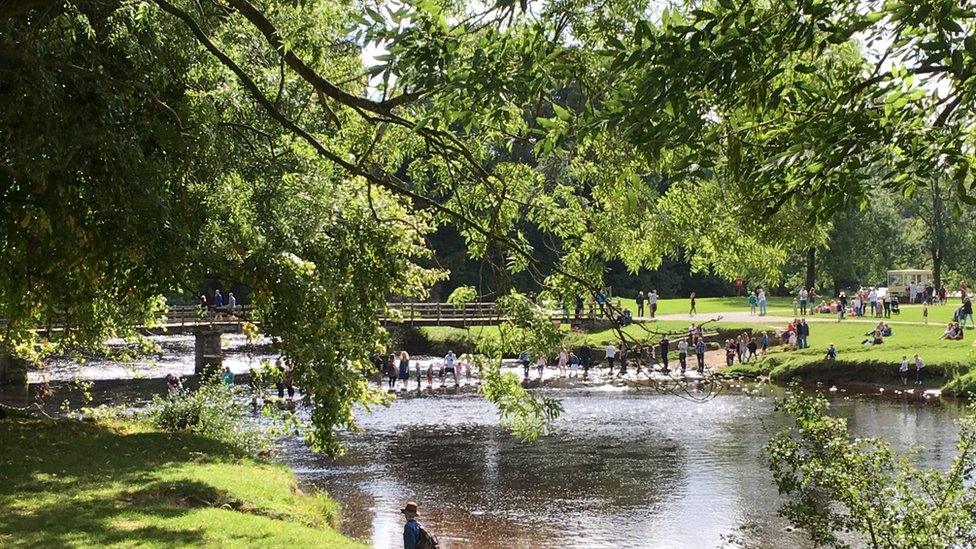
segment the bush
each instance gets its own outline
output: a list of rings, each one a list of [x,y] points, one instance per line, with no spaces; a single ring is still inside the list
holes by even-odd
[[[149,408],[149,418],[155,428],[170,431],[189,431],[228,444],[248,453],[255,454],[267,451],[269,446],[261,431],[248,420],[246,405],[239,399],[234,388],[218,382],[204,384],[197,391],[181,390],[165,398],[156,396]]]

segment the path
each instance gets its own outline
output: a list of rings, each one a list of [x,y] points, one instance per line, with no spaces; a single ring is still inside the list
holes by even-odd
[[[734,311],[732,312],[720,312],[699,314],[692,316],[685,314],[671,314],[657,315],[654,320],[668,321],[706,322],[721,317],[721,322],[752,324],[765,324],[771,327],[782,327],[796,318],[803,318],[810,322],[830,322],[837,323],[837,314],[823,314],[792,317],[767,315],[763,316],[749,314],[747,311]],[[922,321],[902,321],[889,318],[859,317],[861,318],[845,318],[842,323],[851,323],[874,324],[883,320],[886,324],[899,325],[914,325],[925,326]],[[647,317],[635,318],[635,321],[652,321]]]

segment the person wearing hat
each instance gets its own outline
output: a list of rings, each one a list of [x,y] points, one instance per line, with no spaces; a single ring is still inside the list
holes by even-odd
[[[418,510],[418,506],[416,502],[410,501],[404,507],[401,512],[407,520],[404,527],[403,540],[404,538],[404,549],[417,549],[420,541],[420,526],[416,519],[419,515]]]

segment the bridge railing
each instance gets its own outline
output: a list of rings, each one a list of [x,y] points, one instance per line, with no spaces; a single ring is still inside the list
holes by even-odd
[[[253,320],[255,307],[251,305],[238,305],[233,308],[229,307],[211,307],[204,309],[197,305],[174,305],[156,315],[156,320],[161,323],[169,325],[178,325],[196,324],[208,322],[231,322],[235,321],[246,322]]]
[[[381,320],[388,320],[401,319],[404,324],[415,324],[419,323],[439,325],[444,324],[484,324],[504,320],[505,316],[499,311],[494,302],[473,302],[460,305],[445,303],[423,302],[403,302],[399,303],[388,303],[387,308],[399,312],[395,315],[388,314],[384,311],[378,311]],[[545,312],[555,321],[559,320],[568,321],[576,318],[575,311],[566,311],[562,309],[550,309]],[[580,318],[590,319],[594,317],[593,312],[584,308],[581,312]]]
[[[499,314],[493,302],[475,302],[458,305],[446,303],[419,302],[388,303],[388,309],[397,311],[405,324],[410,324],[422,321],[426,323],[452,323],[483,322],[499,319]],[[398,315],[391,315],[382,310],[379,315],[385,320],[393,320]]]
[[[460,305],[430,302],[397,302],[387,304],[387,310],[396,310],[397,314],[390,314],[385,310],[376,311],[382,321],[401,321],[405,324],[444,325],[492,324],[504,320],[504,316],[497,308],[494,302],[473,302]],[[173,326],[191,326],[217,323],[224,324],[233,323],[256,322],[260,320],[256,314],[256,307],[252,305],[238,305],[232,309],[228,307],[202,309],[199,305],[173,305],[154,316],[160,327]],[[555,321],[569,321],[576,318],[574,310],[552,309],[546,312]],[[581,318],[590,320],[598,316],[599,309],[585,308],[581,312]],[[50,324],[37,330],[56,331],[66,329],[62,324]],[[4,323],[5,319],[0,319],[0,327]]]

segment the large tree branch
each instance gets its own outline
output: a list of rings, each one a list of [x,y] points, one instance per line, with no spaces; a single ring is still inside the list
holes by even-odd
[[[388,114],[397,106],[418,98],[420,94],[406,94],[387,100],[379,102],[351,94],[339,88],[310,67],[295,54],[293,50],[286,47],[277,28],[257,9],[245,0],[228,0],[229,4],[257,28],[290,68],[324,94],[348,106],[380,114]]]
[[[376,164],[364,165],[348,161],[328,148],[306,130],[281,112],[275,105],[258,87],[246,72],[216,45],[189,14],[164,0],[153,0],[162,10],[180,19],[200,43],[226,67],[233,72],[241,84],[257,103],[277,122],[284,128],[306,142],[322,157],[334,163],[351,175],[361,177],[367,182],[384,188],[396,195],[409,199],[414,205],[429,208],[452,220],[456,224],[482,236],[489,243],[496,242],[513,253],[525,259],[530,270],[541,275],[541,260],[511,237],[496,232],[492,226],[487,227],[456,210],[436,200],[411,190],[406,182],[387,172]],[[578,284],[595,298],[601,290],[589,281],[556,264],[551,266],[552,272]],[[616,321],[615,314],[619,309],[608,303],[601,303],[601,309],[610,321],[614,331],[621,340],[637,341],[622,330],[620,323]],[[649,334],[653,332],[642,326]]]

